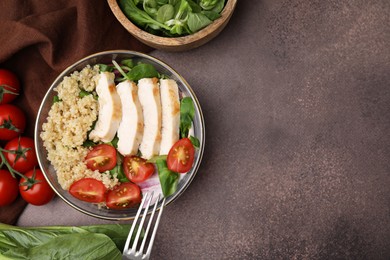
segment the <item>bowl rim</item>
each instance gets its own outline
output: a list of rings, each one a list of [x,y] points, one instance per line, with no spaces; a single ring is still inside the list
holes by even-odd
[[[113,13],[120,23],[134,36],[138,39],[142,41],[147,39],[148,42],[153,42],[153,44],[164,45],[168,47],[175,47],[183,45],[188,45],[196,42],[217,30],[221,27],[223,28],[225,23],[230,19],[237,3],[237,0],[227,0],[224,8],[221,13],[221,17],[215,20],[209,25],[202,29],[192,34],[183,36],[175,37],[164,37],[155,35],[147,32],[140,28],[136,25],[124,14],[116,0],[107,0],[108,3]]]
[[[198,171],[203,157],[205,145],[205,125],[203,113],[199,101],[190,85],[188,83],[176,70],[166,63],[157,58],[147,54],[135,51],[118,49],[120,50],[113,50],[98,52],[87,56],[75,62],[63,70],[55,79],[46,92],[40,104],[34,127],[34,143],[39,165],[42,172],[49,185],[58,196],[65,202],[73,208],[85,214],[96,218],[108,220],[131,220],[135,218],[135,216],[124,216],[122,215],[113,217],[100,215],[84,209],[73,203],[58,191],[52,183],[46,172],[43,161],[44,156],[38,148],[41,141],[40,134],[40,120],[44,106],[44,102],[48,97],[56,86],[62,81],[64,77],[69,75],[76,70],[71,70],[74,68],[90,59],[92,59],[99,56],[106,55],[126,54],[140,57],[150,60],[159,64],[171,71],[174,75],[180,79],[190,93],[198,112],[201,126],[199,133],[200,144],[198,156],[194,162],[194,167],[191,169],[192,173],[190,177],[183,186],[172,195],[167,198],[165,206],[167,206],[179,198],[190,185]],[[156,203],[159,203],[157,210],[159,210],[161,205],[161,199]],[[151,213],[152,209],[151,207],[147,213],[147,215]],[[46,160],[50,162],[46,157]]]

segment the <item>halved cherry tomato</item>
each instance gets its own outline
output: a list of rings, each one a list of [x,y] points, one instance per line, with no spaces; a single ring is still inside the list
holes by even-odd
[[[5,104],[9,103],[15,99],[20,92],[20,84],[18,79],[14,73],[8,70],[4,69],[0,69],[0,104]]]
[[[168,154],[167,161],[167,166],[169,170],[180,173],[185,173],[189,171],[191,169],[194,159],[195,150],[193,145],[189,138],[184,138],[179,140],[173,145]]]
[[[70,186],[69,190],[70,194],[80,200],[92,203],[97,203],[104,202],[105,200],[106,188],[102,182],[98,180],[91,178],[84,178],[75,182]]]
[[[8,142],[5,146],[4,149],[9,151],[4,151],[3,153],[6,159],[13,169],[21,173],[24,173],[28,171],[33,169],[34,167],[38,166],[38,162],[33,139],[28,137],[16,137]]]
[[[92,150],[88,153],[85,159],[87,164],[87,168],[91,169],[92,170],[97,170],[100,172],[105,172],[105,171],[113,169],[116,165],[117,161],[116,149],[112,146],[107,144],[100,144],[95,146],[94,146]]]
[[[123,162],[123,166],[124,172],[127,178],[131,181],[137,183],[145,181],[147,179],[154,173],[155,169],[153,164],[151,163],[147,163],[146,160],[137,156],[128,156],[124,158]]]
[[[11,204],[17,197],[19,193],[18,182],[17,178],[12,177],[11,173],[7,170],[0,170],[0,206],[3,206]]]
[[[141,191],[138,185],[137,185],[133,183],[130,182],[126,183],[122,183],[114,188],[115,189],[111,190],[107,193],[106,204],[108,208],[115,209],[121,209],[128,208],[136,206],[140,204],[142,198]]]
[[[13,105],[9,104],[0,105],[0,140],[10,140],[16,137],[24,132],[26,125],[26,118],[24,112],[19,108]]]
[[[55,194],[54,192],[46,180],[41,170],[37,169],[33,169],[24,174],[28,179],[33,177],[35,181],[40,181],[32,185],[29,189],[29,183],[27,179],[21,178],[19,182],[19,189],[20,193],[24,200],[33,205],[39,206],[46,204],[52,200]]]

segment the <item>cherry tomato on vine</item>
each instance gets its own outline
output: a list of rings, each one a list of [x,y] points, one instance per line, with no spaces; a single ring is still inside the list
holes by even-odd
[[[38,162],[33,139],[28,137],[18,137],[11,140],[5,145],[4,149],[8,151],[3,152],[6,159],[12,168],[20,173],[24,173],[28,171],[33,169],[34,167],[38,166]]]
[[[189,138],[184,138],[179,140],[173,145],[168,154],[167,161],[167,166],[169,170],[180,173],[185,173],[189,171],[191,169],[194,159],[195,150],[193,145]]]
[[[97,170],[100,172],[105,172],[105,171],[113,169],[116,165],[117,161],[116,149],[112,146],[107,144],[100,144],[95,146],[94,146],[92,150],[88,153],[85,159],[87,164],[87,168],[91,169],[92,170]]]
[[[8,70],[4,69],[0,69],[0,104],[5,104],[9,103],[15,99],[20,93],[20,83],[18,79],[14,73]]]
[[[92,203],[97,203],[104,202],[105,200],[106,187],[104,185],[101,181],[91,178],[84,178],[75,182],[70,186],[69,191],[71,195],[80,200]]]
[[[24,113],[21,109],[16,106],[9,104],[0,105],[0,140],[10,140],[18,136],[24,132],[26,125],[26,117]]]
[[[133,207],[139,205],[141,202],[142,197],[141,192],[139,186],[133,183],[129,182],[125,183],[122,183],[114,188],[113,190],[108,191],[106,200],[106,204],[108,208],[115,209],[121,209]]]
[[[153,164],[151,163],[147,163],[146,160],[137,156],[128,156],[124,158],[123,162],[123,166],[124,172],[127,178],[131,181],[137,183],[145,181],[147,179],[154,173],[155,169]]]
[[[37,169],[33,169],[24,174],[28,179],[21,178],[19,182],[19,191],[24,200],[33,205],[40,206],[49,203],[53,198],[55,194],[54,192],[46,180],[41,170]]]
[[[18,181],[16,178],[12,177],[11,173],[7,170],[4,170],[0,169],[0,206],[3,206],[11,204],[17,197],[19,193]]]

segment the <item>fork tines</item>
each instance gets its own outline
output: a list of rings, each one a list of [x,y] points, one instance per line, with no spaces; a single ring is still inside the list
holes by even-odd
[[[151,228],[154,217],[161,196],[160,194],[154,204],[153,210],[151,211],[151,215],[149,219],[141,245],[138,250],[137,248],[140,238],[144,223],[149,210],[150,205],[153,198],[154,193],[152,192],[151,194],[145,193],[134,220],[132,225],[124,247],[123,255],[132,259],[149,259],[151,251],[160,220],[165,203],[166,199],[164,198],[161,204],[160,210],[156,220],[154,224],[153,231],[150,238],[147,249],[145,255],[143,252],[145,246],[148,239],[148,235]],[[131,239],[134,232],[137,232],[132,246],[129,249]],[[139,218],[143,209],[142,217],[139,224],[138,223]],[[138,225],[138,228],[136,229],[137,224]],[[146,202],[146,206],[144,206]]]

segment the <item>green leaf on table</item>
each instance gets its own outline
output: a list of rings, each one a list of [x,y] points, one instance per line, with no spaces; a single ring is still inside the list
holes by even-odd
[[[8,250],[1,255],[7,257],[14,259],[90,259],[121,259],[122,254],[113,241],[106,235],[87,232],[87,233],[66,234],[59,236],[53,237],[45,242],[29,247],[19,247]]]
[[[76,226],[60,226],[38,227],[20,227],[4,224],[0,224],[0,259],[121,259],[121,255],[131,226],[130,224],[124,225],[115,224],[113,225],[97,225],[74,227]],[[141,230],[141,237],[144,237],[144,230]]]

